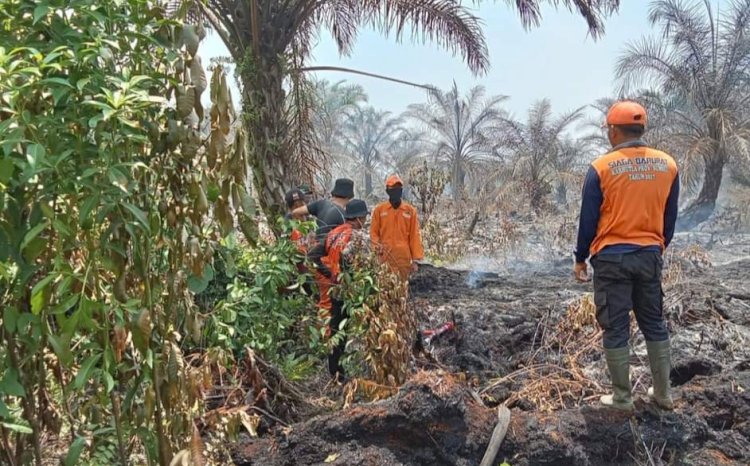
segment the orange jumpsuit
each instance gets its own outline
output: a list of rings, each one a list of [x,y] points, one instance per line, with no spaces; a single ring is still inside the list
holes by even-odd
[[[320,244],[310,252],[310,258],[318,267],[316,274],[316,278],[320,286],[320,297],[319,308],[330,311],[331,307],[331,300],[329,294],[329,290],[332,284],[335,283],[341,270],[340,268],[341,254],[344,249],[348,244],[352,235],[352,226],[346,223],[337,227],[328,233],[324,243]]]
[[[379,252],[381,260],[389,264],[393,270],[400,274],[404,279],[408,278],[413,261],[422,260],[424,256],[419,227],[418,217],[416,209],[403,200],[398,208],[394,208],[389,201],[378,204],[372,213],[370,234],[373,245]]]

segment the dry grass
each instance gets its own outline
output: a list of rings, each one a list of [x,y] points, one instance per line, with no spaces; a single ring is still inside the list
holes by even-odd
[[[596,307],[593,302],[593,294],[587,293],[578,300],[570,304],[561,319],[556,323],[550,322],[548,317],[540,321],[537,332],[539,345],[532,353],[523,367],[503,377],[493,380],[480,394],[487,394],[496,387],[509,384],[514,388],[509,398],[503,402],[510,407],[522,401],[531,404],[536,411],[547,412],[574,407],[597,398],[605,390],[599,383],[584,372],[584,367],[588,365],[595,354],[601,351],[600,346],[602,332],[596,321]],[[636,326],[631,324],[631,332],[636,332]]]
[[[662,277],[662,282],[664,287],[669,290],[685,282],[687,278],[687,273],[692,270],[706,270],[712,267],[712,264],[709,252],[701,246],[693,244],[683,249],[668,249],[665,255],[665,264]]]

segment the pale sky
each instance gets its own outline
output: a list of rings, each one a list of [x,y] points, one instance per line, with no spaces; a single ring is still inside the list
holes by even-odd
[[[518,117],[524,117],[528,108],[535,100],[549,97],[555,112],[568,111],[591,103],[601,97],[612,96],[616,88],[613,72],[616,61],[626,43],[654,33],[647,22],[648,2],[644,0],[622,1],[619,14],[607,20],[605,37],[595,41],[588,35],[585,20],[563,8],[557,11],[552,7],[544,7],[542,25],[525,32],[517,15],[505,2],[485,1],[477,11],[482,20],[490,56],[490,70],[485,76],[474,77],[460,58],[430,43],[414,45],[406,41],[400,44],[373,31],[363,30],[350,57],[340,57],[332,39],[325,32],[316,46],[310,65],[342,66],[448,89],[455,79],[462,93],[472,86],[480,84],[486,87],[488,95],[507,95],[511,99],[504,106]],[[399,114],[410,104],[426,101],[425,91],[412,87],[356,75],[332,72],[319,72],[319,77],[332,81],[345,80],[362,85],[368,94],[370,105]],[[216,34],[210,34],[200,47],[206,65],[211,57],[229,55]]]

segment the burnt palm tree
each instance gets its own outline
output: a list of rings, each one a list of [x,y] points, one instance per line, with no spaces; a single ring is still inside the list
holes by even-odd
[[[574,124],[580,121],[584,115],[584,106],[567,113],[554,117],[549,99],[543,99],[534,103],[530,109],[525,123],[508,117],[503,120],[504,136],[498,148],[498,152],[513,163],[515,179],[521,182],[532,207],[536,211],[541,210],[548,194],[552,193],[553,183],[557,181],[558,196],[562,198],[565,191],[566,176],[573,168],[576,162],[584,152],[583,142],[576,142],[566,137],[565,132]]]
[[[343,151],[355,164],[357,171],[363,174],[364,184],[364,196],[369,197],[373,190],[373,177],[377,172],[379,166],[397,139],[397,135],[401,130],[399,119],[391,117],[390,112],[376,110],[372,106],[371,107],[357,108],[344,124],[341,132]]]
[[[313,172],[306,169],[316,154],[315,139],[311,137],[310,99],[305,97],[304,72],[316,69],[306,66],[315,37],[323,30],[330,32],[343,56],[351,53],[359,29],[370,26],[399,40],[411,31],[411,37],[432,41],[456,54],[460,54],[474,73],[482,73],[488,69],[487,50],[478,19],[465,7],[454,0],[167,0],[168,7],[191,11],[205,18],[224,43],[236,65],[241,86],[250,143],[251,163],[254,175],[254,182],[261,205],[266,214],[278,214],[285,189],[301,181],[309,182]],[[591,34],[596,37],[603,33],[602,18],[617,9],[620,0],[548,0],[576,10],[587,20]],[[541,0],[516,0],[515,6],[526,26],[539,24]],[[295,105],[286,104],[287,90],[299,102]],[[291,108],[295,113],[291,116],[286,113]]]
[[[485,99],[485,89],[481,86],[474,86],[465,96],[461,96],[455,83],[450,91],[444,92],[437,89],[430,91],[428,104],[411,104],[405,116],[419,123],[427,133],[426,141],[437,160],[448,164],[451,171],[451,187],[453,191],[454,199],[458,200],[463,195],[467,174],[471,166],[491,156],[495,147],[497,130],[506,112],[499,106],[506,100],[507,96],[495,96]]]
[[[672,111],[674,138],[682,138],[683,149],[700,156],[704,165],[701,189],[694,201],[686,208],[681,217],[682,226],[688,227],[706,220],[713,213],[722,182],[724,168],[733,153],[746,150],[749,121],[744,110],[750,100],[748,90],[748,66],[750,62],[750,0],[736,0],[727,2],[728,6],[716,15],[709,1],[660,0],[652,3],[649,18],[652,24],[661,27],[661,37],[645,38],[629,45],[617,64],[616,73],[621,77],[625,91],[646,81],[656,85],[660,91],[680,100],[680,108]]]

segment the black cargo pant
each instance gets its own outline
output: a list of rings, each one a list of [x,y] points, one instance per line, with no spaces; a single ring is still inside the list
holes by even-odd
[[[663,341],[668,339],[668,333],[663,315],[663,297],[661,279],[663,262],[660,252],[639,251],[625,254],[601,254],[590,259],[594,272],[593,279],[597,321],[603,329],[603,346],[607,349],[621,348],[628,345],[630,330],[630,309],[634,311],[639,328],[647,341]]]
[[[328,365],[330,376],[335,376],[337,372],[342,376],[344,376],[344,370],[340,363],[340,359],[344,354],[347,341],[345,335],[333,348],[328,357]],[[331,298],[331,318],[329,324],[332,337],[338,334],[341,322],[347,317],[345,313],[344,302],[333,298]]]

